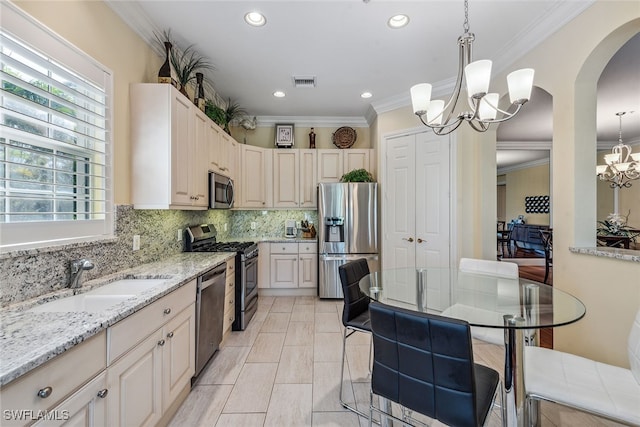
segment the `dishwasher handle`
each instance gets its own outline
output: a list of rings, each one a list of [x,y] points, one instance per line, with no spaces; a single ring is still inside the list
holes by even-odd
[[[226,277],[226,264],[224,264],[211,270],[203,274],[200,278],[199,288],[202,290],[208,287],[216,282],[216,281],[221,280],[224,282]]]

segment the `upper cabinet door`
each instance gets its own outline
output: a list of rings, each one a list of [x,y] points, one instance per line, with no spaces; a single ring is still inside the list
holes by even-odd
[[[299,150],[291,149],[285,150],[274,150],[273,157],[273,207],[299,207],[299,169]]]
[[[271,173],[272,167],[271,162],[272,150],[243,144],[241,154],[241,161],[242,167],[240,179],[241,183],[241,207],[265,208],[271,206]]]
[[[316,150],[312,149],[300,149],[299,170],[299,206],[303,208],[311,208],[315,209],[317,205],[317,155]]]
[[[191,184],[192,170],[190,166],[192,157],[191,154],[192,145],[191,138],[192,117],[191,108],[192,103],[178,92],[175,92],[171,100],[172,109],[171,120],[171,205],[191,205],[193,200],[191,190]]]
[[[365,169],[371,173],[370,162],[370,154],[372,150],[368,149],[348,149],[344,151],[344,164],[343,173],[347,173],[353,170],[358,169]]]
[[[319,149],[317,154],[318,158],[318,183],[323,182],[339,182],[343,174],[343,150],[329,149]]]

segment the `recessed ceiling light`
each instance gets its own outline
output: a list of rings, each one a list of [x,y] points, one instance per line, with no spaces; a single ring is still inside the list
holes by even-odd
[[[360,96],[365,99],[370,98],[373,96],[371,92],[363,92]]]
[[[249,12],[245,14],[244,18],[246,23],[252,26],[258,27],[262,26],[266,24],[266,17],[259,12],[252,11],[254,12]]]
[[[273,94],[274,97],[281,98],[285,97],[285,93],[282,91],[275,91]]]
[[[387,23],[390,28],[395,29],[401,28],[406,26],[409,22],[409,17],[406,15],[402,14],[398,14],[393,16],[389,19]]]

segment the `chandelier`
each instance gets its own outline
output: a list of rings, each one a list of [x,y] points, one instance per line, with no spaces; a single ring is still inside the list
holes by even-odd
[[[445,135],[455,131],[464,120],[474,129],[479,132],[485,132],[491,123],[503,122],[515,116],[530,98],[533,82],[534,70],[529,68],[517,70],[507,75],[507,80],[511,106],[506,111],[498,108],[499,98],[499,93],[488,93],[492,64],[491,60],[479,60],[472,63],[472,45],[476,35],[469,32],[468,11],[468,0],[464,0],[465,18],[463,26],[464,34],[458,38],[459,54],[459,66],[454,90],[446,105],[444,100],[431,100],[432,85],[427,83],[420,83],[410,88],[413,110],[424,125],[432,128],[437,135]],[[463,82],[465,80],[468,97],[468,103],[470,110],[456,113]]]
[[[615,114],[619,117],[619,135],[618,144],[613,147],[610,154],[604,156],[605,165],[596,165],[596,173],[600,180],[610,182],[610,187],[627,188],[631,186],[631,181],[640,178],[640,153],[632,153],[632,149],[629,145],[623,144],[622,137],[622,118],[627,112],[619,112]]]

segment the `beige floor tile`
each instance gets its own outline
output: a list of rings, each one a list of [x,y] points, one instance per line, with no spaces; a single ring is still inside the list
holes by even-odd
[[[343,412],[314,412],[312,416],[312,427],[359,427],[358,416],[353,413],[347,413]]]
[[[314,362],[313,387],[313,412],[320,411],[324,412],[329,411],[347,411],[340,403],[339,396],[340,374],[340,363],[332,362]],[[345,377],[343,395],[346,402],[352,404],[354,403],[354,395],[349,378],[348,371],[345,367]]]
[[[339,318],[336,312],[330,312],[326,313],[320,312],[316,312],[315,317],[315,332],[341,332],[341,323]]]
[[[286,346],[313,346],[314,334],[314,327],[313,323],[307,322],[293,322],[292,320],[289,324],[284,344]]]
[[[277,363],[245,363],[236,383],[231,392],[222,413],[239,413],[266,412],[268,407],[277,369]]]
[[[272,396],[266,416],[264,425],[276,427],[287,426],[311,426],[312,416],[312,384],[275,384],[273,388]]]
[[[355,332],[346,339],[347,347],[351,346],[355,346],[370,345],[371,337],[371,333],[365,332]]]
[[[183,403],[169,424],[170,427],[196,426],[213,426],[223,409],[225,403],[232,390],[233,386],[229,385],[212,386],[208,385],[193,387],[187,398]]]
[[[301,384],[308,383],[312,383],[313,379],[313,346],[290,346],[284,345],[275,380],[276,383],[296,383]]]
[[[259,296],[259,307],[266,307],[270,308],[274,302],[276,298],[277,297],[269,296]]]
[[[201,373],[196,383],[198,385],[229,384],[234,385],[251,348],[251,347],[244,347],[224,346],[218,351],[205,369]]]
[[[362,382],[356,383],[355,381],[352,385],[357,409],[366,414],[370,413],[369,412],[371,382]]]
[[[266,413],[239,413],[237,414],[221,414],[215,426],[218,427],[263,427]],[[183,427],[187,427],[186,425]]]
[[[261,332],[282,332],[286,333],[288,326],[291,314],[289,313],[270,312],[267,316],[265,320],[262,325]]]
[[[309,322],[313,323],[315,320],[315,314],[313,310],[312,310],[310,306],[294,306],[294,310],[292,311],[290,321],[293,322]],[[301,307],[301,310],[296,309]]]
[[[314,336],[314,362],[340,362],[342,359],[342,333],[316,333]]]
[[[221,346],[239,346],[243,347],[248,346],[252,346],[263,325],[263,322],[253,321],[256,319],[252,319],[252,320],[244,331],[233,331],[226,337]]]
[[[247,357],[246,362],[248,363],[271,362],[279,362],[282,349],[284,343],[285,335],[284,333],[266,333],[262,332],[258,336]]]
[[[252,322],[264,322],[269,312],[268,310],[264,310],[258,309],[254,315],[254,316],[251,321]]]
[[[352,382],[365,382],[370,381],[369,364],[369,355],[370,347],[367,345],[363,346],[347,346],[346,351],[349,370]]]
[[[275,300],[270,310],[271,313],[291,313],[295,301],[295,297],[279,297],[275,299]]]
[[[315,311],[318,312],[325,312],[323,313],[332,312],[336,312],[338,311],[337,306],[337,300],[326,299],[322,299],[318,301],[317,300],[315,307]]]
[[[317,301],[317,297],[313,296],[298,296],[300,297],[296,297],[294,305],[304,305],[306,306],[311,305],[315,305],[316,301]]]

